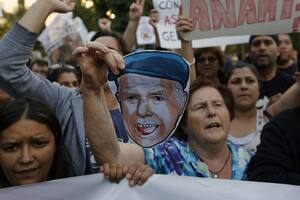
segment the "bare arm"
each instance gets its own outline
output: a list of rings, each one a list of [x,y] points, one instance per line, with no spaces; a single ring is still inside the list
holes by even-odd
[[[179,37],[181,41],[182,46],[181,51],[181,55],[191,64],[190,69],[191,67],[191,71],[190,78],[191,76],[191,81],[194,81],[196,78],[195,59],[193,54],[192,41],[190,41],[184,40],[184,34],[193,30],[193,26],[191,20],[186,17],[182,15],[180,15],[176,23],[176,30]]]
[[[84,119],[86,135],[89,141],[96,160],[98,164],[103,163],[107,163],[128,164],[136,162],[145,162],[143,149],[134,144],[118,143],[114,127],[106,103],[104,93],[104,86],[106,82],[106,73],[108,68],[116,74],[120,70],[124,69],[124,63],[122,57],[115,51],[109,49],[100,43],[98,42],[91,42],[85,47],[79,47],[74,51],[74,55],[79,58],[83,78],[81,88],[83,100]]]
[[[136,0],[136,2],[132,4],[131,3],[129,14],[129,22],[123,35],[123,37],[127,44],[131,51],[135,46],[136,36],[136,32],[139,22],[139,20],[143,12],[145,0]]]

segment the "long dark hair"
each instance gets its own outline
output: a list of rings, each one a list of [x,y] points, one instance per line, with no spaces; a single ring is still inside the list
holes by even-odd
[[[46,180],[50,180],[69,177],[73,175],[73,171],[71,158],[68,151],[63,143],[63,139],[61,127],[58,120],[53,112],[46,106],[37,100],[28,98],[22,98],[13,100],[3,105],[0,109],[0,134],[6,129],[10,126],[19,121],[23,119],[29,119],[46,125],[53,134],[55,139],[55,152],[53,162],[49,172],[48,179]],[[0,166],[0,187],[6,187],[11,186],[1,168]]]

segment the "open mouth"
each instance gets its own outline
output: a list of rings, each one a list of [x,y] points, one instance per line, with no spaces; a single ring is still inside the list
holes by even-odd
[[[154,124],[136,124],[135,129],[143,135],[149,135],[153,133],[158,127],[158,125]]]
[[[215,123],[212,123],[205,127],[205,129],[216,129],[221,127],[221,124],[217,122],[213,122]]]

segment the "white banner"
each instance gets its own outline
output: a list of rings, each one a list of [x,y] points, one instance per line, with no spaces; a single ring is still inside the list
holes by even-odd
[[[298,32],[300,28],[300,0],[242,0],[244,1],[236,0],[183,0],[183,14],[192,19],[195,27],[194,31],[186,35],[188,40],[226,36],[260,34],[270,34],[286,32]]]
[[[300,195],[300,187],[291,185],[276,184],[228,180],[190,177],[184,177],[169,175],[154,175],[141,187],[137,186],[132,188],[129,187],[126,179],[117,184],[111,183],[103,178],[101,174],[84,176],[47,182],[38,184],[0,189],[0,200],[17,200],[21,199],[28,200],[32,200],[36,199],[41,200],[115,200],[120,199],[124,200],[128,199],[133,200],[175,199],[200,200],[198,199],[211,200],[298,200]]]
[[[142,16],[139,21],[139,25],[137,29],[136,35],[137,39],[137,43],[140,45],[150,44],[154,44],[156,40],[154,30],[150,23],[149,24],[150,17],[144,16]]]

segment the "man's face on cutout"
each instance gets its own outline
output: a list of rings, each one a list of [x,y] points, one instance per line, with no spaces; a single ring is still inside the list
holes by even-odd
[[[176,127],[177,122],[182,114],[187,99],[183,90],[177,82],[172,80],[157,78],[136,74],[126,74],[121,76],[119,81],[120,85],[120,100],[124,121],[131,139],[138,144],[144,147],[151,147],[163,141],[170,136],[170,135]]]

